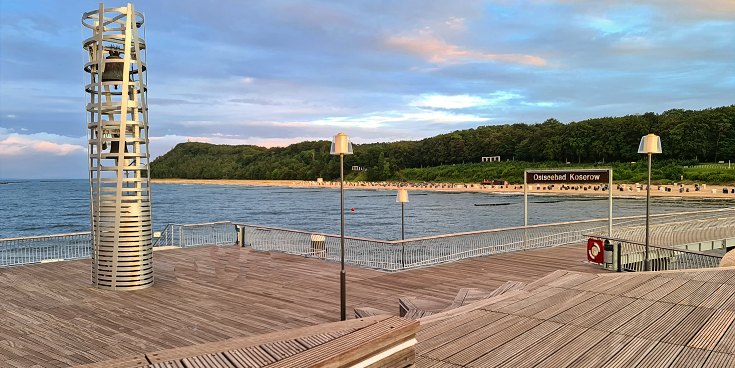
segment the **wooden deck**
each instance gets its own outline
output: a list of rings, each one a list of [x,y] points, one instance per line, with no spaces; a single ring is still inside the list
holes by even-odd
[[[0,269],[0,367],[59,367],[97,362],[144,353],[336,321],[339,315],[339,264],[275,253],[264,253],[231,246],[167,250],[155,252],[155,286],[146,290],[118,292],[100,290],[90,287],[90,260],[58,262]],[[557,269],[600,272],[600,267],[586,264],[583,246],[566,246],[485,257],[404,272],[388,273],[353,267],[347,267],[348,312],[354,307],[367,306],[398,312],[398,297],[409,295],[450,304],[459,289],[466,287],[494,289],[509,280],[531,282]]]
[[[612,273],[599,275],[559,271],[517,290],[461,308],[421,319],[421,329],[418,335],[416,367],[548,367],[552,368],[575,367],[735,367],[735,268],[724,269],[616,274]]]

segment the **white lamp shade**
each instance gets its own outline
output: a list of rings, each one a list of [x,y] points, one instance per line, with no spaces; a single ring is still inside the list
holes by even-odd
[[[645,154],[658,154],[662,153],[662,148],[661,141],[660,137],[654,134],[649,134],[642,137],[639,146],[638,153]]]
[[[399,189],[399,190],[396,197],[396,202],[405,203],[409,202],[408,197],[408,191],[405,189]]]
[[[341,132],[334,136],[331,146],[330,150],[330,154],[335,155],[345,154],[346,155],[353,154],[352,144],[349,140],[348,136]]]

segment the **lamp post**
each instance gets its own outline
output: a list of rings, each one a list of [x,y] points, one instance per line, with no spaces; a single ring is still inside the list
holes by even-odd
[[[346,320],[346,274],[344,266],[344,181],[344,155],[353,154],[352,146],[348,136],[341,132],[334,136],[331,146],[330,155],[340,155],[340,205],[341,221],[340,244],[340,263],[341,267],[340,272],[340,318],[342,321]]]
[[[638,153],[644,154],[648,154],[648,180],[646,196],[646,210],[645,233],[645,246],[644,267],[645,271],[650,271],[649,253],[650,237],[650,228],[649,224],[650,218],[650,200],[651,178],[652,154],[658,154],[662,153],[662,149],[660,137],[651,133],[641,138]]]
[[[396,201],[401,203],[401,241],[405,240],[405,235],[404,228],[405,230],[404,221],[404,204],[409,202],[408,197],[408,193],[406,189],[399,189],[397,194]],[[405,268],[405,243],[402,243],[402,256],[401,258],[402,268]]]

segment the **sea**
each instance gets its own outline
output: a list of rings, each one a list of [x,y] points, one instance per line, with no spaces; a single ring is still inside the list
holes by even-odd
[[[183,184],[153,183],[152,188],[153,220],[154,230],[161,230],[169,223],[186,224],[224,221],[335,234],[340,232],[340,191],[333,188],[300,188],[203,184]],[[73,180],[0,180],[0,238],[46,235],[90,231],[89,185],[86,179]],[[409,202],[404,205],[405,238],[411,238],[442,234],[519,226],[523,225],[523,194],[423,191],[409,191]],[[367,189],[347,189],[345,193],[345,234],[352,236],[394,240],[401,238],[401,204],[396,202],[396,191]],[[607,193],[601,193],[600,197],[529,195],[529,224],[551,223],[608,217]],[[661,198],[653,197],[651,203],[651,214],[735,207],[734,200]],[[615,217],[645,214],[645,197],[614,199],[613,212]]]

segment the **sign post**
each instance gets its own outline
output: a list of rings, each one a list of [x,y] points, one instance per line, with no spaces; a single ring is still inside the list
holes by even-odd
[[[613,214],[612,210],[613,206],[612,199],[612,182],[613,174],[612,169],[571,169],[567,170],[524,170],[524,249],[527,249],[528,245],[527,229],[528,225],[528,186],[531,184],[608,184],[608,200],[609,204],[608,215],[608,236],[612,238],[612,222]]]

